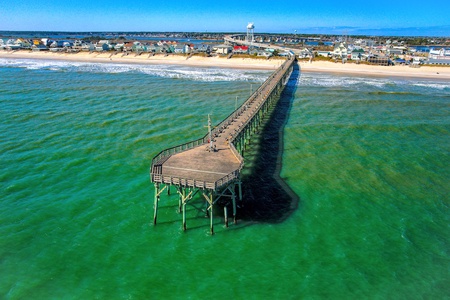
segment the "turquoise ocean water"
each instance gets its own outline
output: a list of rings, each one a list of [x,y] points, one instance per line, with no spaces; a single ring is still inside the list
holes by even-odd
[[[204,136],[208,113],[216,124],[233,111],[237,102],[242,103],[254,88],[269,76],[269,71],[79,63],[0,59],[0,299],[426,299],[450,298],[449,162],[450,138],[450,83],[413,79],[361,77],[300,72],[298,81],[291,82],[287,115],[282,132],[281,176],[297,196],[282,214],[247,192],[246,196],[259,205],[247,205],[237,224],[224,229],[220,210],[215,220],[215,236],[209,236],[209,222],[200,210],[203,204],[194,202],[188,209],[188,232],[182,233],[176,195],[162,197],[157,226],[152,226],[153,190],[148,173],[151,158],[162,149]],[[263,146],[255,141],[248,153]],[[271,150],[270,135],[262,138]]]

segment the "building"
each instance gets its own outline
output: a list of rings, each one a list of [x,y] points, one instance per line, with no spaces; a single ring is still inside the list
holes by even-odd
[[[395,56],[404,55],[406,51],[406,48],[404,47],[392,47],[387,50],[387,54],[390,55]]]
[[[444,47],[440,48],[431,48],[428,57],[428,64],[439,64],[450,65],[450,48],[447,48]]]
[[[300,51],[298,55],[299,58],[305,58],[312,57],[313,55],[313,53],[307,48],[305,48],[301,50]]]
[[[330,51],[317,51],[317,56],[327,57],[331,57],[332,55]]]
[[[238,54],[247,54],[249,49],[249,48],[250,47],[246,46],[237,45],[233,47],[233,53]]]
[[[42,44],[36,44],[38,45],[33,44],[31,47],[32,51],[38,52],[41,51],[48,51],[49,49],[48,47],[41,43]]]
[[[388,58],[390,57],[382,56],[370,56],[367,61],[372,64],[377,65],[386,66],[393,65],[392,61]]]
[[[204,44],[200,45],[197,49],[197,52],[200,52],[209,54],[211,51],[211,47],[208,45],[202,45]]]
[[[213,51],[218,54],[222,54],[226,55],[232,52],[233,48],[232,46],[223,44],[222,45],[218,45],[213,47]]]
[[[347,58],[348,54],[347,44],[345,42],[341,42],[337,44],[336,44],[334,48],[333,53],[332,52],[333,57],[338,58]]]
[[[95,51],[102,52],[102,51],[106,51],[110,50],[109,41],[107,40],[101,40],[96,44],[95,49]]]
[[[364,50],[362,49],[353,49],[353,51],[351,53],[351,60],[357,60],[361,61],[366,55]]]

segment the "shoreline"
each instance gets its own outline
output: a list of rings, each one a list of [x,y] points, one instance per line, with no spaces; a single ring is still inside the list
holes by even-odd
[[[169,54],[170,55],[158,54],[152,56],[147,53],[137,56],[133,53],[127,55],[110,53],[91,53],[87,52],[69,53],[38,52],[20,51],[14,51],[8,52],[4,51],[0,51],[0,58],[27,59],[55,60],[64,61],[70,61],[92,63],[108,63],[129,64],[152,65],[174,65],[190,67],[214,67],[223,68],[244,69],[267,70],[274,70],[280,66],[284,61],[284,59],[274,59],[270,60],[264,59],[242,58],[210,57],[193,56],[189,58],[183,55]]]
[[[346,74],[356,76],[362,75],[363,76],[379,77],[390,78],[390,77],[395,78],[423,79],[445,81],[450,81],[450,67],[440,66],[421,66],[418,68],[414,68],[404,65],[386,66],[370,65],[350,63],[345,64],[323,61],[317,62],[299,62],[300,68],[304,73],[313,72],[318,73],[341,74]]]
[[[70,53],[37,52],[23,51],[0,51],[0,58],[53,60],[82,62],[93,63],[105,63],[163,65],[174,65],[190,67],[210,67],[241,69],[266,70],[273,70],[280,66],[284,59],[270,58],[272,59],[234,57],[228,59],[227,57],[207,57],[195,56],[189,57],[181,55],[169,55],[157,54],[152,56],[147,53],[137,56],[133,53],[128,55],[109,53],[92,53],[86,52]],[[422,66],[418,68],[414,68],[399,65],[393,66],[382,66],[348,63],[344,64],[325,61],[299,61],[300,71],[306,73],[313,72],[328,73],[382,77],[420,78],[433,80],[450,81],[450,67],[434,66]]]

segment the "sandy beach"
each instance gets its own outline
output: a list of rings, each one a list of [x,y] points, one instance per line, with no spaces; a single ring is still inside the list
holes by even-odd
[[[113,63],[152,64],[161,64],[200,67],[210,67],[252,69],[271,70],[276,68],[283,62],[283,58],[260,59],[262,58],[245,58],[233,57],[229,59],[225,57],[207,57],[195,56],[189,57],[181,55],[168,55],[158,54],[153,56],[148,54],[135,55],[134,53],[126,55],[122,53],[87,53],[89,52],[71,53],[35,52],[27,51],[0,51],[0,58],[61,60],[82,62]],[[418,68],[412,68],[408,66],[397,65],[395,66],[380,66],[349,63],[344,64],[324,61],[314,61],[311,63],[307,61],[301,61],[299,64],[302,72],[342,73],[346,74],[370,76],[395,77],[402,77],[423,78],[435,80],[450,80],[450,67],[434,66],[422,66]]]

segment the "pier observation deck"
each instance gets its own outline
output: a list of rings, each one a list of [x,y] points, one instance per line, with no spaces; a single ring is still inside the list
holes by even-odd
[[[292,72],[296,56],[291,56],[237,109],[218,125],[212,127],[209,119],[209,132],[202,138],[164,150],[153,158],[150,168],[150,178],[155,186],[154,213],[154,224],[156,224],[158,204],[162,192],[166,189],[169,194],[171,186],[175,187],[179,197],[179,211],[183,213],[183,229],[186,230],[185,206],[198,192],[202,193],[206,201],[207,206],[206,213],[211,217],[211,231],[213,235],[213,211],[214,205],[219,199],[231,198],[234,219],[236,223],[236,198],[242,201],[242,188],[240,178],[240,174],[244,164],[244,150],[253,133],[257,130],[265,115],[269,112],[269,108],[277,102],[282,91]],[[224,212],[226,226],[228,226],[228,202],[225,201]]]

